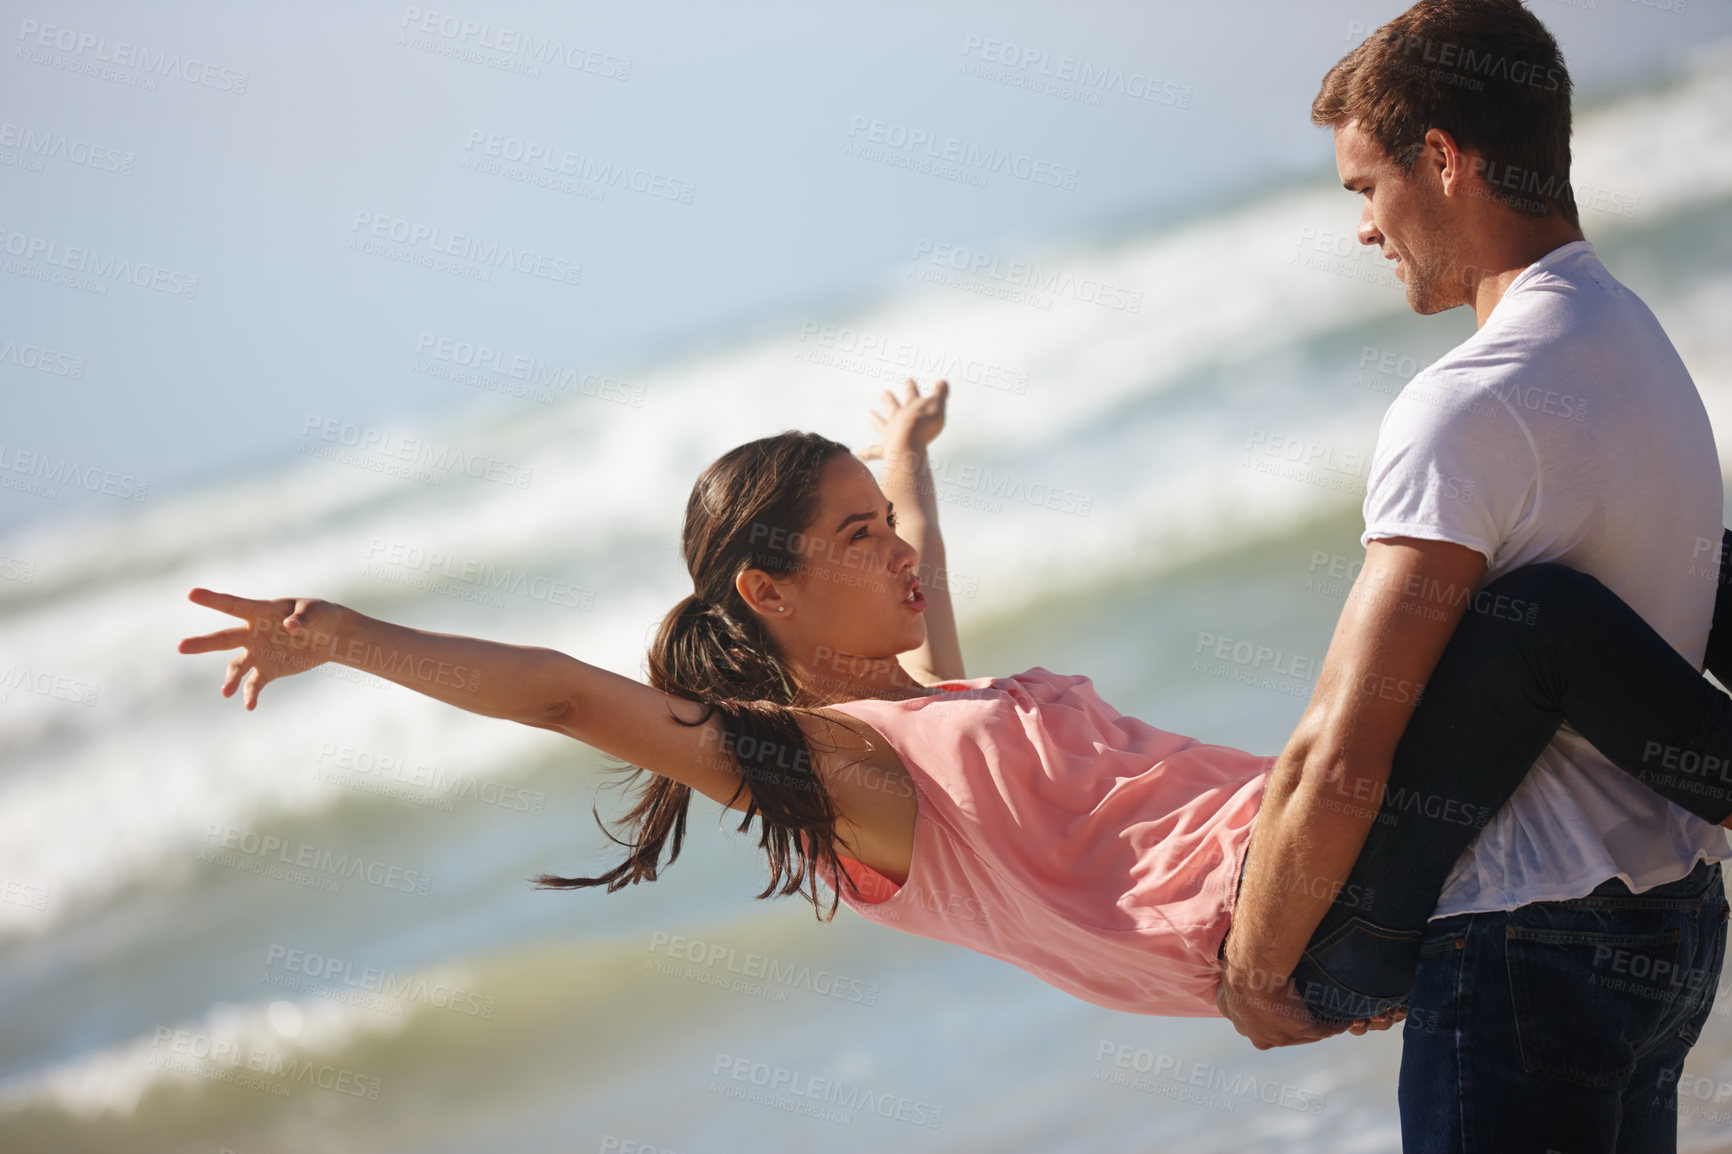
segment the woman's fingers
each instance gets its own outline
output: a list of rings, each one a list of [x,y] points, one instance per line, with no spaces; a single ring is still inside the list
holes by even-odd
[[[1386,1030],[1405,1019],[1407,1012],[1403,1009],[1368,1019],[1360,1019],[1353,1022],[1348,1028],[1350,1032],[1357,1036],[1363,1035],[1369,1030]]]
[[[239,617],[251,619],[268,609],[269,603],[222,593],[202,588],[193,588],[187,598],[197,604]]]
[[[239,650],[230,657],[220,691],[223,697],[233,697],[238,690],[248,711],[256,708],[263,687],[272,681],[332,660],[328,651],[335,649],[334,622],[340,607],[316,598],[249,599],[195,587],[187,596],[196,603],[242,618],[246,623],[206,634],[184,638],[177,644],[178,651],[187,655],[228,649]]]
[[[265,679],[262,669],[255,666],[243,686],[243,699],[245,708],[251,710],[255,708]]]
[[[186,638],[179,642],[178,651],[184,654],[195,654],[231,648],[246,644],[252,633],[251,627],[237,627],[202,635]]]
[[[920,446],[929,443],[943,427],[945,403],[949,390],[948,381],[941,379],[935,381],[930,392],[922,395],[916,380],[911,377],[905,380],[903,396],[899,398],[893,391],[886,389],[880,394],[880,406],[870,411],[870,417],[881,439],[888,441],[911,436]],[[862,459],[871,460],[874,456],[861,452]]]
[[[231,696],[238,685],[243,674],[250,664],[248,652],[244,651],[235,655],[228,664],[225,675],[225,679],[221,689],[222,696],[227,697]]]

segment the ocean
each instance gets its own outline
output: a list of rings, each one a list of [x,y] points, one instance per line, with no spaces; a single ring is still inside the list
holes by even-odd
[[[868,445],[876,396],[909,375],[953,382],[948,428],[933,447],[952,588],[971,677],[1042,667],[1091,675],[1107,702],[1163,728],[1272,755],[1298,719],[1358,558],[1358,508],[1381,413],[1414,373],[1471,332],[1467,313],[1414,317],[1383,262],[1351,242],[1359,204],[1327,180],[1271,185],[1228,206],[1136,230],[998,252],[928,244],[864,300],[770,321],[735,341],[648,362],[627,381],[494,357],[460,342],[417,346],[414,372],[474,386],[477,403],[458,414],[363,423],[309,421],[296,452],[103,517],[28,523],[0,543],[0,1128],[0,1151],[725,1153],[762,1150],[1394,1152],[1398,1032],[1258,1053],[1224,1022],[1117,1015],[1073,999],[996,960],[869,925],[845,910],[824,926],[798,900],[753,901],[764,876],[751,844],[700,797],[686,850],[660,881],[614,894],[534,891],[531,874],[591,872],[616,860],[589,809],[619,812],[606,757],[564,738],[463,713],[362,674],[328,668],[268,686],[255,713],[219,696],[223,659],[176,655],[177,639],[225,625],[184,598],[194,584],[248,596],[319,595],[412,626],[552,647],[634,677],[659,617],[690,589],[676,553],[685,495],[702,465],[739,442],[791,427]],[[1584,225],[1608,267],[1654,308],[1691,369],[1718,430],[1732,436],[1732,70],[1723,54],[1580,115],[1575,153]],[[1681,1084],[1680,1150],[1732,1150],[1732,996],[1723,994]],[[1295,659],[1226,670],[1197,661],[1209,638],[1243,641]]]

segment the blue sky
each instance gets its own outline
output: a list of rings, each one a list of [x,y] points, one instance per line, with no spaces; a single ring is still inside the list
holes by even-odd
[[[0,221],[8,256],[0,290],[0,452],[59,455],[162,493],[291,456],[309,411],[374,421],[471,403],[474,391],[409,373],[421,333],[448,333],[622,378],[655,359],[744,336],[776,317],[877,292],[923,241],[1014,249],[1046,240],[1136,227],[1239,200],[1265,185],[1332,170],[1328,134],[1308,124],[1307,106],[1326,67],[1403,4],[1342,0],[1046,4],[782,3],[697,3],[296,6],[64,4],[10,7],[0,79]],[[1698,44],[1732,35],[1732,6],[1657,0],[1598,0],[1591,6],[1536,0],[1532,6],[1560,38],[1584,104],[1665,71]],[[109,515],[127,506],[112,495],[0,493],[0,530],[76,512]],[[489,282],[404,263],[505,249],[530,272],[496,267]],[[67,286],[40,277],[88,261],[126,261],[141,281]],[[954,177],[945,162],[984,155],[1009,158],[983,185]],[[386,258],[365,241],[416,238]],[[55,355],[49,370],[24,365],[26,348]],[[1070,81],[1083,74],[1112,79],[1088,91]]]

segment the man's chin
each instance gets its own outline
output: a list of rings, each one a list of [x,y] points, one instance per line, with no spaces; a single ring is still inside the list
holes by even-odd
[[[1409,309],[1419,315],[1434,315],[1456,306],[1443,300],[1424,284],[1408,283],[1406,287],[1406,297]]]

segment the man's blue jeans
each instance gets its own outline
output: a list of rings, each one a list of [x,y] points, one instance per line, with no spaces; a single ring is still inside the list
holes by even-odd
[[[1719,864],[1700,863],[1688,877],[1635,894],[1615,878],[1581,899],[1530,904],[1511,911],[1458,915],[1431,921],[1424,936],[1404,1030],[1399,1096],[1404,1154],[1658,1154],[1675,1150],[1680,1069],[1711,1010],[1724,956],[1728,910]],[[1702,1100],[1687,1093],[1684,1108]]]

